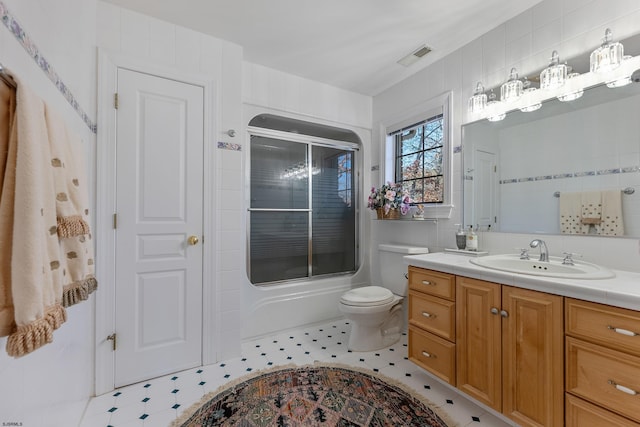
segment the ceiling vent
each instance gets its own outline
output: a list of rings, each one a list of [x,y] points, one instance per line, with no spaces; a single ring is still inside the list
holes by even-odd
[[[418,61],[420,59],[425,56],[433,50],[429,47],[428,48],[425,44],[410,54],[397,61],[400,64],[407,67]]]

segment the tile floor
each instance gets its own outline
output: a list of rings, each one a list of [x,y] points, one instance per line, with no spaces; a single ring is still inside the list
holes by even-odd
[[[207,393],[214,391],[227,382],[258,370],[291,363],[299,365],[311,364],[315,361],[339,363],[372,370],[402,382],[419,392],[446,412],[459,426],[502,427],[513,425],[505,422],[443,385],[407,359],[407,336],[403,335],[399,342],[390,347],[371,352],[351,352],[346,349],[350,324],[345,320],[337,320],[325,324],[310,326],[243,343],[241,357],[189,370],[124,387],[92,399],[86,409],[80,427],[166,427],[185,410]]]

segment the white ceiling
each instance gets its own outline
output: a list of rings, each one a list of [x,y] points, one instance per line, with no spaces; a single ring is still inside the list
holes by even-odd
[[[247,61],[366,95],[375,95],[480,36],[540,1],[535,0],[264,0],[106,0],[105,1],[235,43],[243,47],[244,57]],[[399,65],[397,61],[426,44],[434,50],[410,67]]]

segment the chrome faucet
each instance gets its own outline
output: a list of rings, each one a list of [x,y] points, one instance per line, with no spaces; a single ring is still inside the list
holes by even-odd
[[[549,262],[549,258],[548,249],[545,242],[543,240],[539,239],[533,239],[535,240],[531,241],[530,246],[532,248],[540,247],[540,254],[539,261],[544,262]]]

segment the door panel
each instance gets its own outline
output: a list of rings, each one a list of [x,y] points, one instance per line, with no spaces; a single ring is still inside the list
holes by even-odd
[[[189,235],[202,236],[203,161],[203,91],[201,87],[128,70],[118,69],[119,107],[117,111],[116,182],[118,222],[116,232],[116,328],[118,347],[115,356],[115,385],[119,386],[200,365],[202,346],[202,245],[188,245]]]

